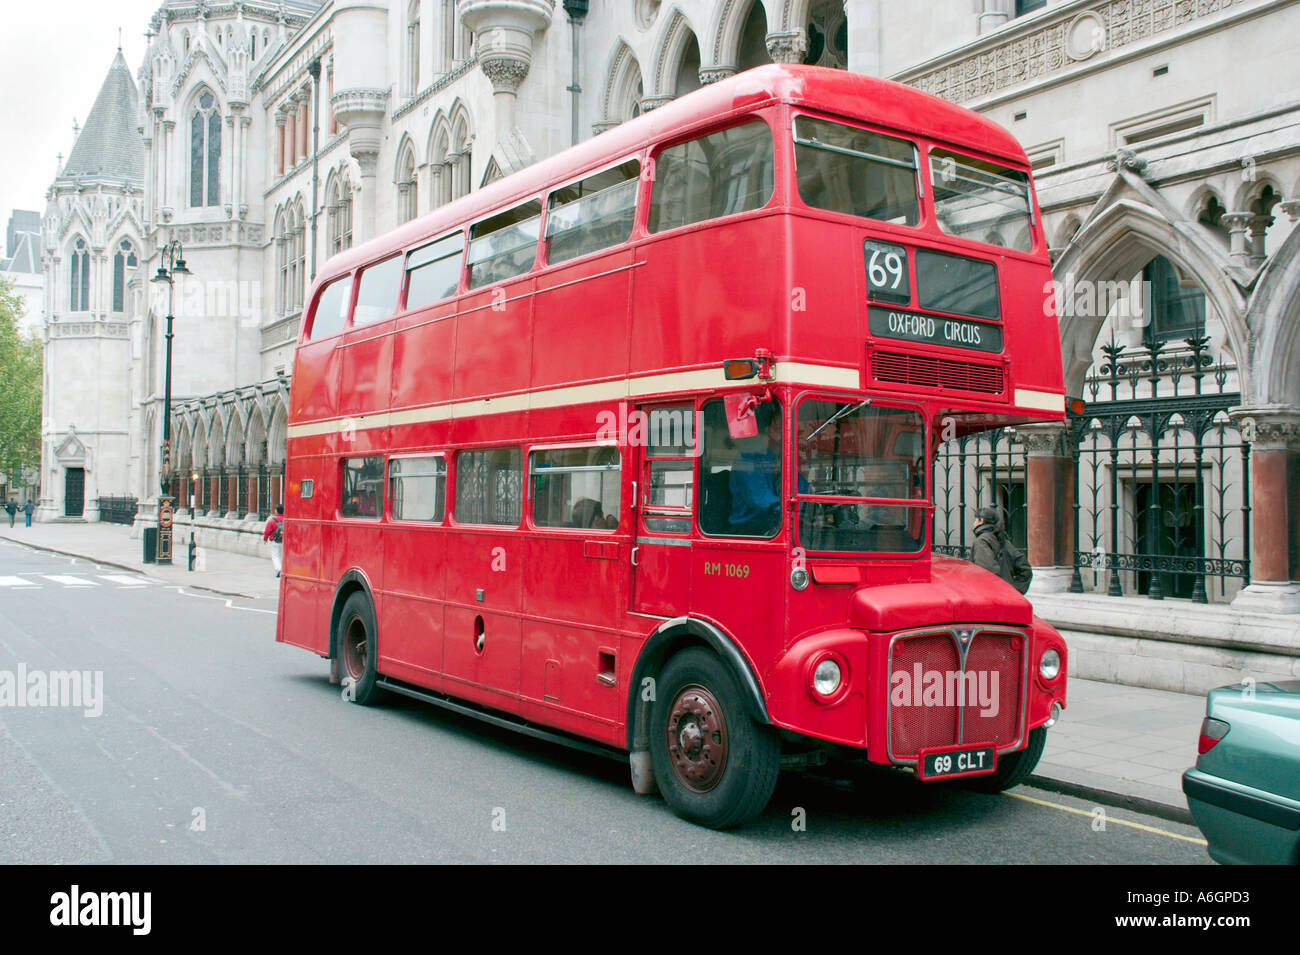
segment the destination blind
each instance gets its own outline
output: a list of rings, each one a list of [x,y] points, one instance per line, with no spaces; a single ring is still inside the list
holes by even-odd
[[[997,325],[963,320],[875,306],[869,308],[869,331],[874,336],[999,353],[1003,346],[1001,328]]]

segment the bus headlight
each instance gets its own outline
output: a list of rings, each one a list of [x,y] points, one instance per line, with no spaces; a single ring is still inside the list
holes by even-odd
[[[1040,675],[1044,680],[1049,682],[1055,679],[1060,673],[1060,656],[1058,652],[1055,648],[1049,648],[1043,654],[1040,660]]]
[[[808,570],[802,566],[795,566],[791,572],[790,579],[791,586],[797,591],[802,591],[806,589],[810,582],[810,576]]]
[[[813,674],[813,687],[817,694],[824,697],[832,696],[840,689],[842,678],[842,672],[839,665],[834,659],[826,658],[817,664]]]

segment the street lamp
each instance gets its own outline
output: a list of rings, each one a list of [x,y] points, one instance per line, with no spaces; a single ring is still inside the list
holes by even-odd
[[[160,265],[152,281],[166,285],[168,289],[165,372],[164,412],[162,424],[162,439],[158,520],[158,536],[156,554],[157,563],[168,564],[172,563],[172,539],[173,499],[168,493],[168,480],[171,470],[170,445],[170,415],[172,376],[172,340],[174,277],[193,274],[187,269],[183,256],[183,249],[179,240],[172,240],[160,250]]]

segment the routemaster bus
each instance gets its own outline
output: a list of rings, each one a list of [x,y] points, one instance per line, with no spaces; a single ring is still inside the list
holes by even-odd
[[[1064,418],[1063,377],[1055,316],[1042,306],[1050,262],[1026,155],[1009,133],[984,117],[903,85],[842,71],[773,64],[702,88],[329,259],[314,282],[299,335],[291,391],[278,639],[326,657],[347,698],[369,705],[391,691],[628,759],[636,792],[660,792],[678,815],[717,829],[741,824],[765,809],[780,770],[849,757],[996,791],[1026,778],[1065,702],[1066,644],[1017,590],[980,567],[932,552],[931,462],[939,441],[980,430]]]

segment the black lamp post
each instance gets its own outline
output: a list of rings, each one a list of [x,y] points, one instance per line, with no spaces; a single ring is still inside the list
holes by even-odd
[[[192,275],[185,265],[181,243],[175,239],[162,248],[160,265],[152,281],[168,286],[164,398],[164,413],[162,425],[162,439],[158,520],[159,524],[156,557],[157,564],[172,563],[172,542],[173,500],[169,493],[169,479],[171,471],[170,444],[170,407],[171,403],[174,276]]]

